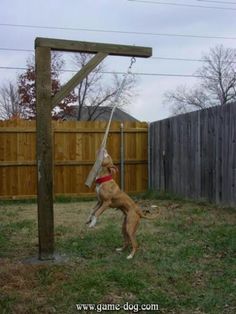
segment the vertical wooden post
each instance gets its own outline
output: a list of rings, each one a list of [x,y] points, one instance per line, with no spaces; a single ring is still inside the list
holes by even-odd
[[[38,187],[38,196],[37,200],[38,204],[38,221],[39,243],[39,259],[44,260],[53,259],[54,253],[54,229],[53,206],[53,167],[52,144],[52,134],[51,111],[51,49],[47,47],[36,47],[36,106],[37,116],[36,114],[37,136],[37,165]]]

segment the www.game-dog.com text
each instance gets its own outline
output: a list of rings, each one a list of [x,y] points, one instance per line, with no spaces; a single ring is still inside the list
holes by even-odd
[[[98,313],[101,313],[107,311],[118,311],[122,310],[127,311],[133,311],[131,312],[137,313],[140,311],[158,311],[159,309],[159,305],[157,304],[131,304],[127,302],[124,304],[76,304],[76,309],[79,311],[94,311]]]

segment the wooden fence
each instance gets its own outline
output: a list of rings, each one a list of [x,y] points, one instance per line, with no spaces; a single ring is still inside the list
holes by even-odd
[[[106,124],[105,122],[99,122],[53,121],[54,161],[54,191],[55,195],[77,196],[83,196],[92,194],[94,189],[88,189],[84,184],[87,176],[95,160],[96,152],[100,145],[103,137]],[[36,197],[37,182],[36,173],[36,129],[34,121],[14,120],[16,121],[0,121],[0,199],[21,198]],[[148,128],[147,123],[137,122],[125,122],[123,130],[124,146],[124,189],[128,192],[142,192],[147,189],[148,181]],[[112,122],[111,129],[108,140],[108,150],[112,157],[115,164],[120,166],[122,129],[119,122]],[[120,173],[115,180],[120,181]]]
[[[175,117],[152,123],[150,127],[151,151],[151,188],[158,190],[162,190],[195,199],[204,199],[218,203],[232,205],[236,205],[236,105],[232,104],[221,107],[216,107]]]

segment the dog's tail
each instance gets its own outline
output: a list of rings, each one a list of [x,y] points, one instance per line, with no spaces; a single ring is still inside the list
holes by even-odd
[[[161,209],[159,207],[159,212],[157,214],[153,214],[149,215],[144,214],[142,210],[141,210],[137,213],[141,216],[139,217],[150,220],[153,220],[159,217],[161,213]]]

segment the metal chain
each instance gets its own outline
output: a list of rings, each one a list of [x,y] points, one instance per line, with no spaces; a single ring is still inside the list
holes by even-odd
[[[132,67],[135,62],[136,62],[136,58],[134,57],[132,57],[130,61],[130,66],[129,64],[128,71],[127,71],[130,75]]]

